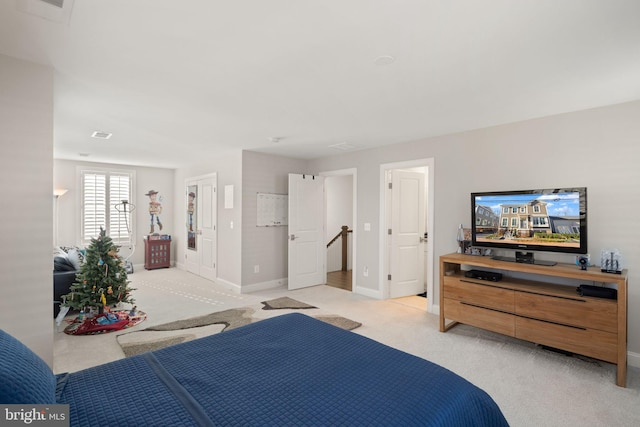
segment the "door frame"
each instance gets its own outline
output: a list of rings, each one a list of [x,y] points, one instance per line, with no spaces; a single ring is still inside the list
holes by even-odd
[[[357,217],[357,168],[346,168],[348,169],[343,169],[320,172],[319,175],[326,177],[333,176],[352,176],[352,222],[353,226],[352,231],[352,246],[351,250],[352,260],[352,293],[357,293],[357,258],[356,254],[357,242],[357,232],[358,228]],[[326,192],[325,190],[324,211],[324,227],[327,228],[327,215],[326,211],[327,207],[326,196]],[[327,266],[325,262],[325,278],[327,271]]]
[[[388,208],[390,201],[388,197],[387,184],[386,176],[388,171],[396,169],[401,169],[421,167],[426,167],[427,191],[426,203],[427,203],[426,215],[427,219],[427,258],[425,268],[425,274],[427,281],[427,312],[433,313],[434,307],[434,227],[435,220],[434,215],[434,202],[435,198],[434,183],[434,178],[435,174],[434,167],[435,162],[433,158],[426,158],[406,161],[380,164],[380,194],[379,263],[382,267],[379,271],[379,287],[382,291],[382,299],[388,299],[390,293],[389,282],[386,278],[388,274],[387,260],[389,259],[387,225],[389,217]]]

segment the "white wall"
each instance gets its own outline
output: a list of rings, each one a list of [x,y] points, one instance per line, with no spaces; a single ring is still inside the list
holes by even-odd
[[[53,227],[51,219],[53,208],[52,160],[53,156],[53,71],[47,67],[0,55],[0,181],[3,187],[3,205],[0,211],[0,235],[2,240],[0,254],[0,328],[15,336],[29,347],[51,366],[53,362],[53,314],[52,243]]]
[[[372,233],[358,233],[357,266],[369,266],[369,277],[358,276],[358,287],[378,289],[379,217],[379,164],[434,157],[435,178],[434,225],[434,256],[456,251],[455,237],[457,224],[470,225],[470,193],[476,191],[583,186],[588,187],[589,251],[597,259],[601,249],[614,247],[621,251],[629,267],[629,351],[640,356],[640,273],[639,217],[635,214],[640,210],[640,191],[636,188],[640,182],[640,101],[554,116],[379,148],[310,161],[314,170],[358,168],[358,223],[371,222]],[[573,256],[545,254],[539,256],[572,263]],[[433,275],[437,279],[440,270],[436,261]],[[433,297],[437,300],[439,294],[437,285]]]
[[[164,228],[160,231],[157,226],[154,231],[163,234],[169,234],[173,237],[176,232],[174,217],[174,205],[183,203],[174,194],[174,170],[170,169],[145,167],[64,160],[53,160],[53,175],[54,189],[64,188],[69,191],[59,198],[57,210],[58,246],[82,246],[81,242],[80,217],[80,183],[78,175],[78,168],[92,168],[114,170],[126,170],[135,172],[135,186],[130,203],[135,204],[133,230],[135,247],[124,247],[120,248],[120,254],[131,261],[137,269],[144,267],[144,237],[150,233],[150,219],[148,211],[149,197],[145,195],[150,190],[158,191],[158,196],[162,198],[163,211],[160,217]],[[175,245],[172,241],[172,259],[174,259]]]

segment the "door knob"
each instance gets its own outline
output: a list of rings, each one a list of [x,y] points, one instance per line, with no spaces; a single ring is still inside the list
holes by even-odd
[[[296,239],[295,235],[293,234],[290,235],[290,240],[293,241]]]

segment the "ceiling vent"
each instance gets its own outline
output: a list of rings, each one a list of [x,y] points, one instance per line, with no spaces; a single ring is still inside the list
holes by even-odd
[[[329,146],[329,148],[332,148],[338,150],[344,151],[348,151],[353,150],[359,148],[358,146],[352,144],[346,143],[337,143],[339,144],[334,144]]]
[[[68,25],[70,21],[74,0],[15,0],[17,10],[42,18],[46,20],[63,24]]]
[[[395,62],[395,57],[388,55],[383,55],[378,57],[374,60],[374,64],[379,65],[389,65]]]
[[[55,6],[59,8],[63,8],[65,0],[40,0],[51,5]]]
[[[92,135],[90,135],[94,138],[101,139],[106,139],[104,140],[111,138],[112,134],[112,133],[105,132],[99,131],[94,131]]]

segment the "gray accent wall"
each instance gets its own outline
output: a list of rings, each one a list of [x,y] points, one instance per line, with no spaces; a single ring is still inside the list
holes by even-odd
[[[307,161],[271,155],[244,150],[242,164],[242,202],[243,206],[242,219],[242,283],[243,291],[247,288],[251,290],[287,283],[288,269],[288,226],[262,227],[257,227],[257,193],[288,194],[288,173],[295,173],[303,174],[313,172],[307,169]]]

